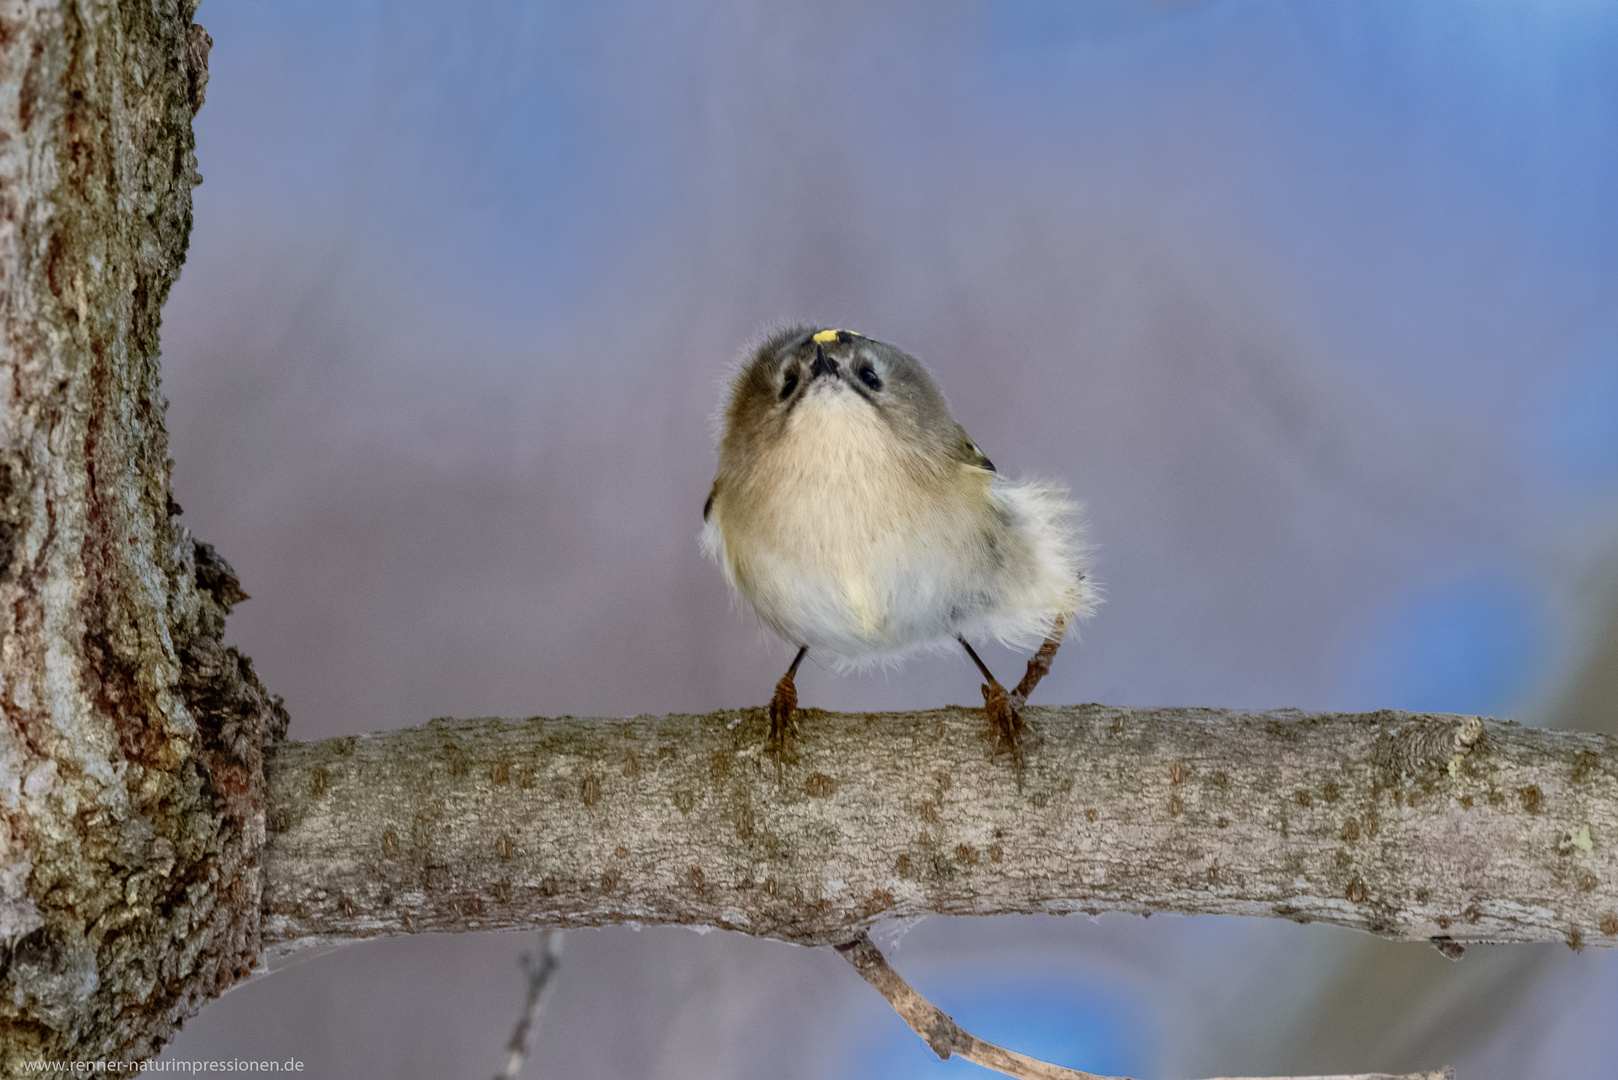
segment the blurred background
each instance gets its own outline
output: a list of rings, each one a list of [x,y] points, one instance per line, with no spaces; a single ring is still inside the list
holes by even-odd
[[[695,542],[714,457],[712,419],[728,369],[760,330],[796,319],[846,327],[899,344],[929,364],[960,420],[1005,472],[1065,481],[1086,504],[1107,603],[1060,656],[1036,701],[1462,711],[1618,733],[1618,7],[1600,3],[904,0],[206,0],[198,16],[214,36],[191,251],[162,328],[176,495],[188,526],[228,556],[251,594],[228,631],[289,708],[298,740],[414,725],[436,716],[619,715],[764,704],[789,655],[736,612]],[[1267,919],[933,919],[878,934],[898,970],[977,1034],[1079,1068],[1151,1078],[1460,1067],[1462,1080],[1618,1077],[1618,952],[1478,946],[1454,964],[1429,947]],[[528,1078],[922,1078],[989,1074],[936,1058],[835,955],[727,934],[616,928],[573,933]],[[463,935],[354,945],[252,980],[193,1019],[165,1058],[302,1058],[309,1076],[488,1077],[520,1012],[527,935]],[[980,701],[971,665],[947,655],[860,677],[809,666],[798,682],[806,706],[881,709]],[[1007,678],[1021,659],[1001,650],[985,658]]]

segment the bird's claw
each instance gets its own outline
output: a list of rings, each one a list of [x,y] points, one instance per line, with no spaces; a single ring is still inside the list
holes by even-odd
[[[1024,728],[1024,723],[1020,715],[1010,704],[1006,690],[995,680],[981,686],[985,704],[985,711],[995,743],[995,753],[1009,752],[1015,761],[1020,758],[1019,738]]]
[[[780,761],[792,758],[792,745],[797,732],[797,694],[793,676],[789,673],[778,682],[769,707],[769,721],[768,744],[771,751]]]

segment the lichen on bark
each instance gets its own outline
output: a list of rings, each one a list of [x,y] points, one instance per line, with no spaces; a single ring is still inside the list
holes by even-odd
[[[258,859],[263,835],[262,746],[284,730],[285,714],[260,686],[247,660],[222,644],[224,618],[240,591],[226,563],[175,521],[158,368],[160,310],[185,256],[197,173],[191,122],[206,82],[206,34],[191,21],[195,4],[29,0],[0,14],[0,763],[0,1069],[11,1074],[30,1058],[147,1057],[205,1000],[245,973],[258,954]]]

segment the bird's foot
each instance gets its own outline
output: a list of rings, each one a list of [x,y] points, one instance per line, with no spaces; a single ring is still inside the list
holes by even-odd
[[[992,679],[981,687],[985,703],[985,712],[990,724],[996,755],[1006,751],[1011,754],[1014,762],[1019,763],[1021,758],[1019,738],[1024,728],[1024,723],[1020,715],[1010,704],[1006,689],[997,681]]]
[[[769,707],[768,749],[780,761],[790,760],[794,757],[793,744],[797,731],[797,693],[793,676],[791,671],[779,680]]]

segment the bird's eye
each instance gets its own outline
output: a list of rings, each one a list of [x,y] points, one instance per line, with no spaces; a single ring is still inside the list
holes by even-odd
[[[779,397],[782,401],[790,396],[796,388],[798,384],[798,377],[795,371],[790,371],[785,375]]]
[[[861,381],[872,391],[880,391],[883,385],[882,381],[871,364],[865,363],[860,366],[857,373]]]

